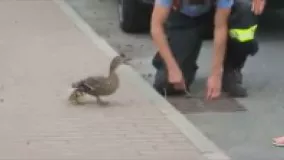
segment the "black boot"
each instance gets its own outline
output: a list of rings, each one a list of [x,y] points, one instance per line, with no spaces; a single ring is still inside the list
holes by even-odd
[[[236,80],[236,81],[238,84],[242,84],[243,82],[243,76],[241,72],[241,69],[237,69],[233,72],[235,72]]]
[[[237,98],[243,97],[247,97],[248,95],[247,91],[242,85],[242,75],[239,69],[238,70],[234,69],[226,69],[224,70],[223,79],[222,88],[224,92],[226,92],[229,96]]]
[[[195,66],[193,69],[189,70],[187,70],[187,74],[184,74],[186,88],[187,92],[186,92],[183,90],[176,90],[173,86],[173,85],[168,83],[167,80],[167,75],[165,71],[166,70],[159,69],[161,70],[157,70],[155,77],[154,83],[153,86],[156,90],[156,91],[162,95],[165,95],[165,93],[168,95],[184,95],[190,92],[190,87],[193,82],[195,78],[196,72],[198,68],[198,66]]]
[[[195,78],[196,72],[198,68],[197,64],[192,65],[190,62],[185,64],[186,65],[182,65],[182,70],[185,82],[187,92],[186,92],[183,90],[179,90],[175,89],[173,85],[168,83],[168,81],[167,72],[164,64],[161,58],[157,52],[152,61],[152,65],[155,67],[157,72],[156,73],[154,82],[153,86],[156,90],[156,91],[162,95],[165,95],[165,93],[168,95],[183,95],[187,94],[190,90],[190,86],[194,80]],[[192,56],[187,58],[191,58],[192,60]],[[183,61],[187,61],[189,60],[185,60]]]
[[[173,85],[168,83],[168,81],[167,74],[165,70],[159,69],[161,70],[157,70],[155,77],[155,78],[154,82],[153,87],[157,92],[163,96],[168,95],[183,95],[186,93],[182,90],[176,90],[173,86]]]

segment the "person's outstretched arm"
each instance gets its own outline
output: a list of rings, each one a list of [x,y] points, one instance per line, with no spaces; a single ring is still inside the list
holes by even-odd
[[[155,3],[152,15],[151,22],[151,33],[153,40],[159,51],[160,56],[161,56],[165,63],[167,69],[168,75],[168,79],[169,83],[174,84],[174,86],[178,89],[185,89],[184,78],[183,80],[183,75],[173,55],[168,43],[165,33],[164,28],[164,24],[166,20],[167,19],[172,6],[173,0],[156,0]]]
[[[223,65],[226,49],[227,40],[228,32],[228,22],[231,11],[231,8],[234,2],[234,0],[217,0],[215,16],[214,17],[214,30],[213,51],[213,56],[212,61],[211,74],[208,79],[207,94],[207,99],[213,99],[219,97],[221,93]]]

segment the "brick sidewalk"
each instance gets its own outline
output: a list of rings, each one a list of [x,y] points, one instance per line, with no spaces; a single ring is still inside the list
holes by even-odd
[[[67,103],[67,89],[72,82],[91,74],[106,74],[108,64],[110,59],[90,42],[88,38],[82,34],[53,1],[9,1],[0,1],[0,15],[1,23],[0,27],[1,43],[0,51],[1,55],[0,60],[1,85],[0,96],[3,100],[0,104],[0,124],[1,128],[0,137],[0,159],[34,159],[38,160],[47,159],[78,159],[83,160],[87,159],[98,160],[108,159],[113,160],[145,160],[199,160],[203,159],[187,138],[158,110],[159,103],[152,100],[143,95],[145,91],[134,81],[120,74],[122,84],[116,95],[104,98],[111,102],[112,106],[108,107],[99,107],[91,102],[84,106],[72,106]]]

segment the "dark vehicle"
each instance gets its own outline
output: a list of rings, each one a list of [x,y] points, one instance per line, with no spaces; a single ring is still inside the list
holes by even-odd
[[[149,29],[150,20],[152,11],[153,5],[154,0],[118,0],[118,7],[119,19],[120,27],[124,32],[128,33],[132,33],[144,31],[148,29]]]
[[[134,33],[148,30],[149,28],[150,21],[153,5],[154,0],[117,0],[119,1],[118,5],[119,19],[120,27],[124,32],[129,33]],[[283,9],[284,7],[284,0],[266,0],[267,4],[266,9],[270,10],[274,10]]]

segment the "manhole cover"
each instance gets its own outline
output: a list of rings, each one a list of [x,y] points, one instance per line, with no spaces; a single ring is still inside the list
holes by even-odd
[[[210,101],[210,102],[205,100],[204,98],[205,92],[204,84],[206,84],[206,79],[204,78],[200,78],[195,80],[195,82],[192,86],[192,91],[193,97],[191,98],[187,98],[183,96],[168,96],[167,99],[174,107],[182,113],[185,114],[195,113],[214,112],[240,112],[247,111],[247,109],[237,101],[235,99],[224,96],[220,97],[218,100]],[[153,83],[153,76],[145,76],[144,74],[143,78],[151,84]]]
[[[208,102],[209,101],[203,100],[205,99],[201,97],[199,98],[195,97],[191,98],[187,98],[182,96],[176,97],[168,97],[167,99],[173,106],[182,113],[185,114],[195,113],[210,112],[233,112],[246,111],[245,107],[240,104],[235,100],[231,98],[223,97],[220,98],[220,99]]]

